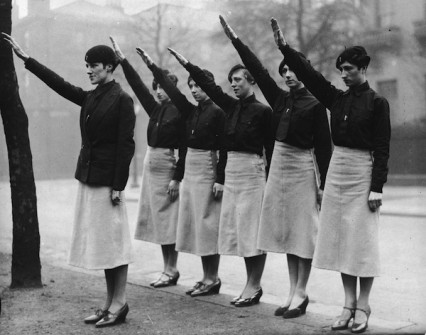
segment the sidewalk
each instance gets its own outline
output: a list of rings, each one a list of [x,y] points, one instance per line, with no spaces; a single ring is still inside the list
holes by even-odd
[[[261,302],[257,305],[245,308],[232,307],[229,302],[232,297],[224,294],[197,298],[186,296],[184,292],[186,287],[180,286],[158,289],[143,285],[128,284],[127,293],[130,311],[124,324],[104,329],[97,329],[92,325],[85,325],[82,320],[101,304],[105,293],[105,286],[103,277],[65,269],[47,264],[43,264],[43,277],[44,287],[40,289],[11,290],[6,287],[10,280],[10,255],[0,254],[0,295],[2,299],[2,309],[0,319],[0,331],[1,335],[18,334],[94,334],[176,334],[248,334],[336,334],[343,333],[350,334],[350,331],[332,332],[329,327],[333,320],[311,312],[308,307],[307,314],[297,319],[287,320],[272,315],[276,306]],[[408,332],[396,331],[375,326],[373,334],[405,334],[420,333],[420,329],[411,328]]]

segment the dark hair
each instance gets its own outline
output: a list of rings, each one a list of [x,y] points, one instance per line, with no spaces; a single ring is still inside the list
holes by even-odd
[[[233,66],[229,72],[228,76],[228,80],[231,84],[232,80],[232,77],[233,73],[239,70],[243,70],[244,75],[247,80],[253,85],[255,84],[255,81],[253,77],[249,71],[243,65],[239,64]]]
[[[282,75],[283,70],[285,65],[287,65],[285,59],[285,58],[280,62],[278,70],[280,75]],[[297,52],[299,56],[300,56],[304,59],[309,63],[311,62],[305,58],[307,57],[301,52]]]
[[[213,81],[214,81],[214,76],[211,72],[206,69],[203,69],[204,74],[210,79]],[[189,85],[189,82],[194,79],[190,76],[189,76],[187,80],[187,84]]]
[[[111,64],[113,68],[112,71],[113,72],[117,66],[119,62],[117,57],[114,51],[109,46],[103,45],[98,45],[89,49],[86,53],[85,57],[85,61],[88,63],[101,63],[105,66],[109,64]]]
[[[168,70],[163,70],[163,73],[172,81],[175,86],[177,85],[178,80],[177,76],[173,74]],[[154,91],[157,89],[158,84],[155,78],[154,78],[152,83],[152,87]]]
[[[347,61],[348,62],[352,64],[357,66],[359,68],[365,67],[366,69],[368,66],[370,61],[370,57],[368,56],[366,51],[364,47],[360,46],[353,46],[348,48],[347,48],[337,57],[336,62],[336,69],[340,69],[341,64]]]

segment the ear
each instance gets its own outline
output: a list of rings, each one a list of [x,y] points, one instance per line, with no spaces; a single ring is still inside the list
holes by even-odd
[[[105,69],[109,72],[113,72],[113,68],[112,64],[107,64],[105,67]]]

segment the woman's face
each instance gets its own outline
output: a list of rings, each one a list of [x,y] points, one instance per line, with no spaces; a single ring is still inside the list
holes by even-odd
[[[359,85],[365,82],[365,71],[366,71],[365,67],[359,68],[355,65],[346,61],[340,65],[341,77],[347,87],[354,87]]]
[[[293,71],[292,72],[286,64],[283,68],[281,75],[285,80],[286,85],[291,89],[298,89],[302,87],[303,87],[303,83],[300,81],[298,79],[296,75]]]
[[[108,65],[104,66],[104,64],[99,62],[95,62],[97,63],[86,63],[87,73],[89,75],[89,79],[92,85],[102,84],[106,82],[107,81],[110,70],[111,65]]]
[[[162,87],[158,84],[157,83],[157,87],[155,91],[158,99],[160,102],[161,103],[169,101],[170,99],[169,97]]]
[[[231,87],[233,88],[234,92],[234,93],[238,98],[243,99],[247,97],[252,94],[252,85],[247,79],[244,73],[244,69],[240,69],[231,74]]]
[[[192,94],[194,98],[197,102],[202,102],[208,99],[208,97],[206,93],[196,84],[194,80],[190,80],[188,84],[189,87]]]

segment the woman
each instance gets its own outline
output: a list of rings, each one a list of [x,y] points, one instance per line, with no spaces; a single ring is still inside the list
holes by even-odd
[[[134,153],[135,145],[133,139],[135,117],[132,100],[113,79],[113,73],[118,63],[112,49],[107,46],[99,45],[88,50],[85,57],[87,72],[92,85],[97,85],[93,91],[87,91],[72,85],[25,53],[12,37],[3,33],[3,37],[12,47],[16,55],[25,62],[25,67],[33,73],[60,95],[81,107],[80,124],[82,143],[75,176],[79,181],[72,240],[69,258],[70,265],[88,269],[104,269],[107,289],[107,297],[103,308],[96,310],[95,314],[84,319],[85,323],[96,323],[96,327],[110,326],[124,321],[129,310],[125,294],[128,266],[132,259],[131,242],[123,191],[128,179],[130,163]]]
[[[337,271],[341,273],[345,296],[345,306],[339,319],[333,324],[332,330],[348,329],[349,321],[354,318],[351,330],[354,334],[364,332],[368,327],[368,321],[371,311],[369,304],[369,297],[374,278],[379,275],[379,257],[378,234],[379,212],[382,196],[382,188],[387,179],[390,135],[389,103],[370,88],[366,78],[366,72],[370,59],[363,47],[357,46],[348,48],[339,55],[336,61],[336,67],[341,73],[341,78],[350,89],[346,91],[338,90],[286,43],[276,21],[272,18],[272,24],[275,40],[284,56],[285,61],[312,93],[331,113],[331,126],[332,138],[335,145],[331,160],[324,191],[317,244],[314,256],[313,265],[319,268]],[[360,284],[360,295],[356,297],[358,276]]]
[[[311,263],[314,252],[319,214],[318,208],[321,204],[321,198],[331,153],[331,141],[326,109],[305,89],[303,84],[291,70],[282,62],[279,67],[279,73],[285,80],[290,92],[285,91],[279,87],[249,48],[241,41],[224,19],[219,16],[225,33],[232,42],[247,68],[253,75],[259,87],[273,110],[273,134],[275,134],[275,142],[268,179],[265,190],[260,221],[258,248],[267,251],[286,253],[290,280],[290,291],[286,302],[275,311],[275,315],[290,318],[297,317],[305,313],[309,300],[306,290],[311,268]],[[317,162],[321,181],[318,189],[316,174]]]
[[[185,161],[184,177],[181,185],[177,233],[176,250],[201,256],[204,277],[185,293],[193,297],[218,293],[221,286],[221,282],[218,276],[218,269],[220,257],[218,253],[218,241],[219,221],[224,180],[225,178],[224,171],[226,163],[226,150],[221,150],[225,117],[224,112],[210,100],[206,93],[197,85],[191,77],[188,78],[188,85],[194,98],[198,102],[197,106],[190,103],[187,99],[163,72],[142,49],[137,48],[137,52],[153,73],[155,79],[163,88],[173,103],[179,110],[186,120],[186,142],[188,149]],[[213,79],[213,75],[205,69],[205,74]],[[217,155],[219,149],[219,161]]]
[[[271,111],[269,107],[258,102],[254,96],[253,87],[255,83],[250,73],[241,65],[234,66],[229,72],[228,79],[238,99],[236,99],[224,93],[220,87],[215,84],[214,80],[198,67],[188,62],[184,57],[173,50],[168,49],[187,70],[195,83],[226,113],[224,146],[228,153],[228,157],[225,172],[225,180],[219,228],[219,254],[244,256],[247,274],[247,280],[246,285],[240,296],[233,299],[231,303],[238,307],[249,306],[258,303],[263,293],[260,283],[266,257],[266,253],[256,248],[260,213],[265,183],[265,168],[262,156],[265,147],[267,160],[269,162],[272,146],[268,139]]]
[[[157,93],[158,103],[143,82],[140,77],[127,60],[114,39],[110,37],[115,52],[123,69],[126,78],[145,110],[149,116],[149,121],[147,131],[148,148],[145,157],[142,177],[141,194],[139,202],[139,210],[135,235],[135,239],[161,244],[164,264],[163,272],[158,279],[149,284],[156,288],[176,285],[180,275],[176,267],[178,254],[175,250],[177,224],[179,203],[178,199],[179,193],[179,184],[183,177],[183,167],[186,150],[184,142],[184,120],[180,112],[173,104],[167,94],[154,78],[152,88]],[[168,77],[176,85],[178,80],[176,76],[166,71]],[[176,162],[174,150],[179,148],[179,158]]]

